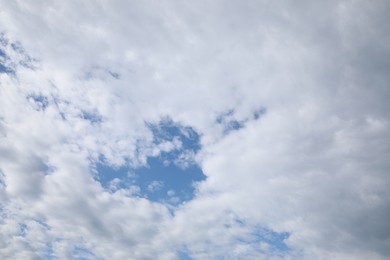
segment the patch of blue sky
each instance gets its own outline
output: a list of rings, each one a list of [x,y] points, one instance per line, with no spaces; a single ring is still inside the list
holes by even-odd
[[[231,109],[219,115],[216,119],[216,123],[223,126],[223,132],[224,134],[228,134],[233,131],[238,130],[244,127],[246,122],[245,120],[239,121],[235,119],[234,118],[234,109]]]
[[[57,97],[52,95],[51,98],[51,102],[52,100],[53,105],[55,105],[57,109],[60,116],[61,116],[62,120],[66,121],[67,119],[65,113],[61,110],[60,105],[62,103],[68,104],[68,102],[64,100],[62,100]]]
[[[253,235],[257,237],[257,241],[263,241],[270,245],[273,250],[280,252],[285,252],[289,250],[289,248],[286,244],[285,242],[289,237],[291,235],[287,232],[277,232],[270,230],[267,229],[262,232],[255,232]]]
[[[178,250],[177,255],[180,260],[191,260],[194,258],[191,258],[189,254],[184,251],[179,251]]]
[[[193,158],[188,158],[182,154],[194,154],[201,149],[199,134],[190,127],[184,127],[171,121],[170,119],[165,119],[157,124],[147,124],[154,137],[153,142],[157,145],[163,142],[179,139],[183,145],[180,148],[169,152],[162,152],[158,157],[148,157],[146,166],[134,169],[128,166],[117,169],[111,167],[111,166],[100,163],[96,164],[97,175],[97,179],[105,189],[132,189],[136,195],[154,201],[164,202],[173,205],[190,200],[194,197],[196,189],[196,183],[203,181],[206,177],[198,165],[194,162]]]
[[[124,167],[116,169],[106,165],[100,164],[97,165],[97,180],[106,188],[111,190],[110,186],[114,184],[118,189],[126,189],[132,186],[139,187],[138,195],[152,201],[169,202],[173,204],[190,200],[194,197],[195,188],[194,184],[205,179],[204,175],[200,168],[196,165],[192,165],[185,169],[183,169],[174,164],[165,165],[162,158],[148,158],[148,166],[136,169],[132,169],[128,167]],[[116,184],[115,180],[120,180]]]
[[[50,226],[48,224],[41,220],[35,219],[34,220],[35,222],[39,224],[39,225],[47,230],[50,230]]]
[[[24,237],[26,235],[27,229],[27,225],[23,223],[19,223],[19,229],[18,236]]]
[[[227,134],[233,131],[238,130],[244,127],[244,121],[243,121],[232,120],[226,123],[225,122],[224,129],[224,134]]]
[[[96,255],[86,248],[84,247],[79,246],[75,246],[72,251],[72,259],[83,260],[95,259],[99,259]]]
[[[52,260],[56,259],[53,255],[54,253],[52,245],[49,243],[48,245],[47,243],[41,252],[41,255],[43,259],[48,260]]]
[[[246,242],[255,243],[264,243],[268,245],[268,250],[269,252],[278,253],[284,253],[288,251],[289,251],[289,247],[286,245],[285,241],[289,238],[290,234],[287,232],[278,232],[265,228],[261,228],[257,227],[250,235],[250,241],[246,241]]]
[[[27,97],[27,98],[32,104],[35,110],[40,111],[45,110],[49,104],[49,101],[47,97],[42,95],[36,94],[32,94],[28,96]]]
[[[253,115],[253,119],[257,120],[258,119],[262,116],[267,112],[266,108],[261,108],[259,109],[255,111],[254,111]]]
[[[6,73],[7,71],[7,67],[5,67],[1,62],[0,65],[0,73]]]
[[[10,44],[8,44],[8,41],[3,41],[0,43],[4,46],[5,46],[9,45],[13,51],[14,52],[19,54],[20,58],[16,63],[15,66],[16,64],[30,69],[34,69],[35,68],[34,65],[37,61],[37,60],[28,55],[22,45],[18,42],[13,42]],[[13,72],[12,68],[11,70],[10,68],[10,72]],[[6,53],[5,55],[5,59],[7,57]]]
[[[231,133],[232,131],[236,131],[244,127],[246,123],[250,120],[256,120],[263,116],[266,112],[266,108],[261,108],[256,110],[255,110],[249,118],[245,118],[242,120],[236,120],[234,116],[235,111],[233,110],[235,109],[230,109],[224,112],[217,116],[216,121],[216,123],[222,126],[223,128],[223,132],[225,135]]]
[[[7,65],[6,63],[7,57],[6,53],[1,49],[0,50],[0,73],[14,73],[13,69],[8,66]]]
[[[23,47],[22,46],[19,42],[12,42],[10,45],[13,50],[19,53],[23,53],[24,51]]]
[[[249,227],[251,231],[248,236],[243,237],[238,239],[239,242],[246,244],[255,244],[264,243],[268,245],[268,251],[275,253],[284,253],[290,250],[288,246],[287,246],[285,242],[289,237],[291,233],[285,232],[277,232],[268,228],[263,227],[259,226]],[[234,223],[238,225],[242,227],[248,226],[246,222],[237,218]]]
[[[160,143],[164,141],[171,141],[175,138],[179,138],[182,143],[182,148],[185,150],[191,150],[195,152],[199,151],[201,147],[200,142],[200,137],[198,133],[191,127],[183,126],[174,122],[169,118],[165,118],[157,124],[147,123],[148,128],[152,131],[155,144]]]
[[[19,224],[19,229],[18,236],[24,237],[27,233],[29,228],[25,223],[19,223],[18,226]],[[32,221],[34,221],[40,225],[42,227],[47,230],[50,230],[50,226],[48,226],[45,222],[40,220],[35,219]]]
[[[102,120],[102,116],[97,113],[85,111],[82,111],[81,116],[84,119],[92,123],[100,123],[104,120]]]

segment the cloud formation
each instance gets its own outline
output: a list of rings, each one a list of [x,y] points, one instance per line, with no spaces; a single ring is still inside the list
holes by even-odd
[[[0,26],[0,257],[16,259],[178,259],[188,257],[199,259],[386,259],[390,256],[390,192],[389,157],[390,153],[389,90],[390,31],[387,26],[390,7],[388,1],[303,1],[292,3],[277,1],[206,1],[182,2],[173,0],[162,2],[109,1],[85,2],[36,1],[32,3],[1,1]],[[125,167],[134,170],[148,166],[148,159],[180,150],[180,155],[165,162],[186,168],[196,163],[207,178],[194,184],[195,194],[192,200],[176,204],[154,201],[138,196],[139,188],[135,186],[120,186],[118,180],[105,188],[96,177],[96,164],[103,164],[114,169]],[[182,129],[176,138],[162,138],[149,126],[157,126],[168,119]],[[180,136],[199,138],[198,148],[188,149]],[[164,185],[157,180],[149,185],[150,191],[156,191]]]

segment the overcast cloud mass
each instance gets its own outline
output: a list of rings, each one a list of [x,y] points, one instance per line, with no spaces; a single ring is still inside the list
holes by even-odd
[[[390,2],[385,0],[307,1],[204,0],[194,1],[16,1],[0,0],[0,259],[390,259],[390,28],[389,24]]]

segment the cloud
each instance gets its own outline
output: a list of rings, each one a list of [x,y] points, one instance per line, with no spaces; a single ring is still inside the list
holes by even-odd
[[[153,192],[157,191],[163,187],[164,185],[165,184],[161,181],[152,181],[147,187],[148,191]]]
[[[390,231],[387,219],[390,213],[388,159],[390,151],[389,120],[389,34],[387,14],[390,6],[386,1],[339,1],[286,3],[249,1],[141,2],[102,1],[93,4],[70,1],[60,3],[55,1],[27,3],[3,1],[0,16],[0,154],[0,255],[4,258],[61,258],[84,257],[88,259],[173,259],[188,256],[198,259],[228,258],[233,259],[384,259],[389,257]],[[185,170],[196,164],[207,177],[196,183],[193,200],[168,204],[139,197],[140,188],[135,185],[122,185],[120,179],[111,178],[107,189],[96,177],[97,165],[103,164],[114,169],[131,169],[134,173],[158,157]],[[158,189],[160,183],[151,181],[150,191]],[[167,195],[175,200],[176,190]]]

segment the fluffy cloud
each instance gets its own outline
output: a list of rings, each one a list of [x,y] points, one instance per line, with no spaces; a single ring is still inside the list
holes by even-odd
[[[90,3],[48,1],[29,3],[2,1],[0,16],[0,200],[0,255],[4,258],[29,259],[51,258],[124,259],[173,259],[188,256],[198,259],[212,259],[222,257],[229,259],[386,259],[390,254],[390,229],[387,219],[390,214],[389,173],[390,134],[389,123],[389,30],[387,25],[388,2],[340,1],[286,3],[277,1],[248,1],[144,2],[102,1]],[[189,161],[198,163],[207,179],[196,185],[196,196],[190,201],[174,206],[139,197],[136,186],[121,188],[113,182],[110,190],[104,189],[94,176],[96,163],[103,163],[111,167],[129,167],[133,169],[147,165],[147,158],[182,149],[184,144],[176,138],[156,142],[155,134],[148,126],[162,122],[167,118],[200,134],[200,151],[185,151],[171,162],[186,167]]]

